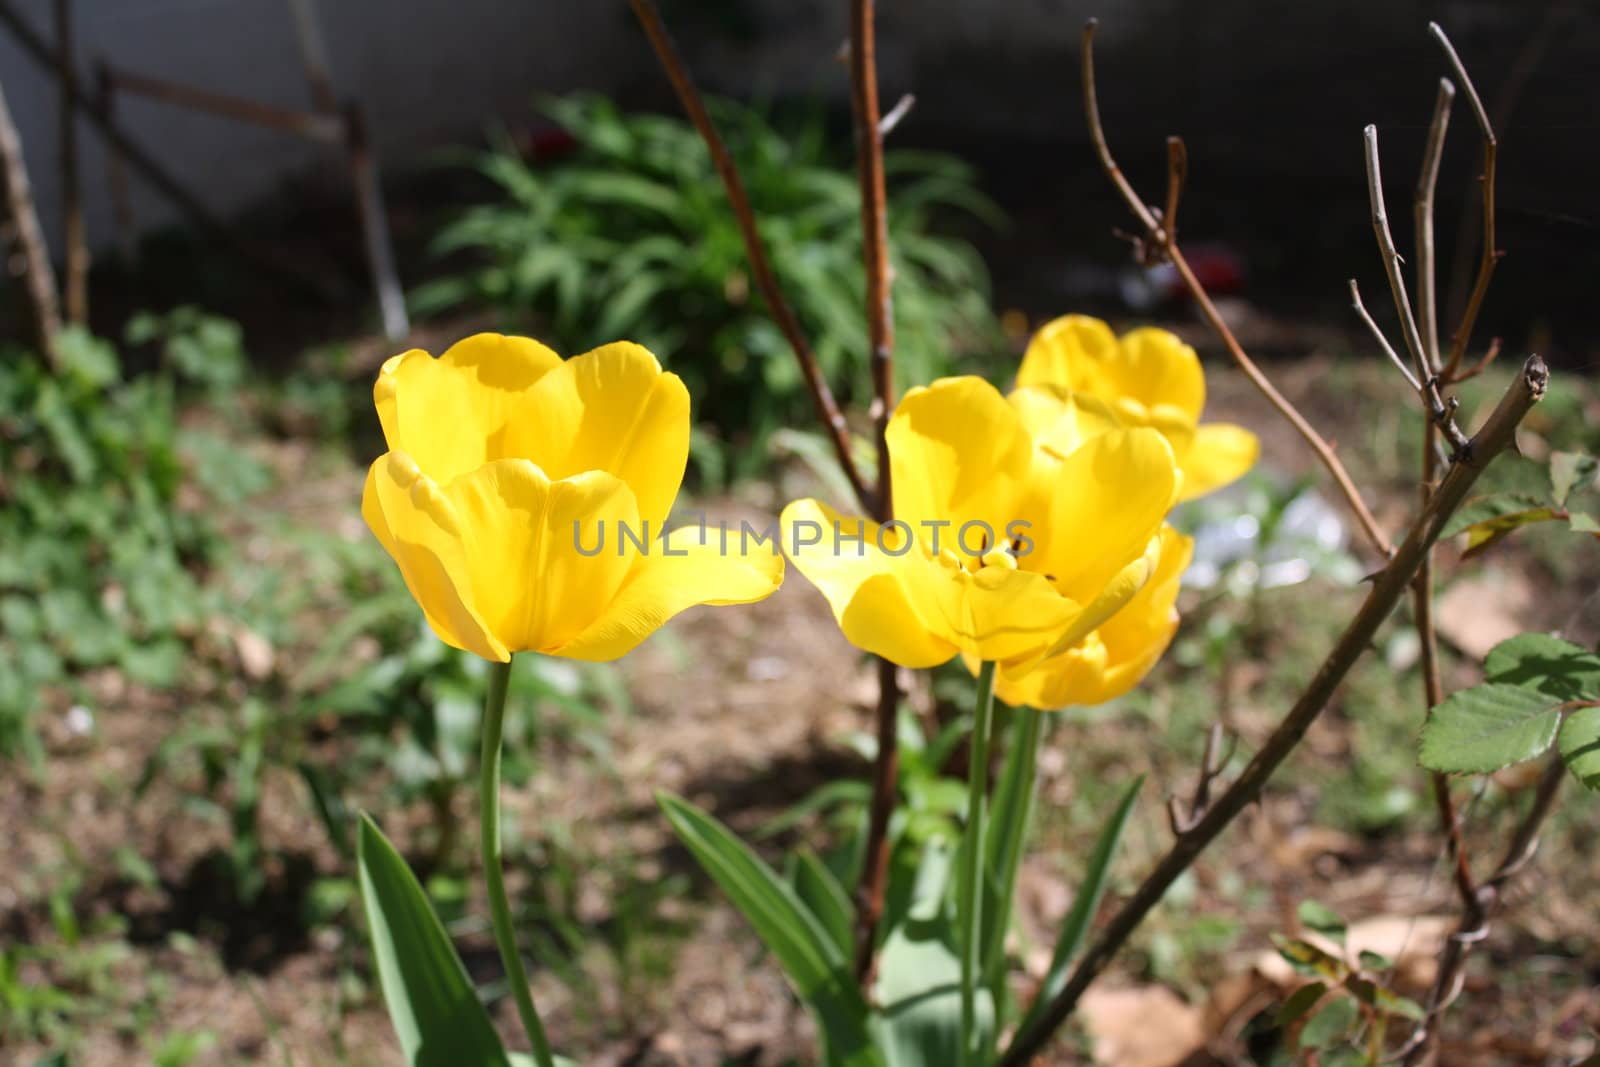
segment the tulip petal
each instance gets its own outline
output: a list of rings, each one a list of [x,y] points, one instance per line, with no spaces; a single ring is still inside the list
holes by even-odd
[[[827,600],[846,638],[858,647],[908,668],[932,667],[947,661],[956,654],[956,646],[937,635],[938,617],[928,621],[919,616],[904,581],[904,558],[890,554],[905,546],[907,555],[921,550],[906,545],[902,531],[857,518],[847,518],[819,501],[807,499],[789,503],[780,518],[780,537],[787,556]]]
[[[1063,460],[1049,485],[1034,488],[1032,499],[1045,501],[1045,509],[1029,531],[1036,547],[1021,562],[1028,569],[1051,575],[1061,593],[1082,603],[1092,603],[1120,571],[1143,555],[1175,500],[1180,480],[1169,443],[1155,429],[1121,429],[1092,438]]]
[[[720,538],[706,535],[701,545],[703,528],[680,528],[650,546],[648,554],[639,559],[629,577],[605,612],[579,635],[551,653],[557,656],[588,661],[611,661],[627,653],[680,612],[692,606],[745,604],[763,600],[781,587],[785,563],[775,544],[729,534],[725,551]]]
[[[1048,654],[1066,650],[1121,612],[1146,586],[1158,569],[1164,539],[1159,535],[1151,538],[1143,555],[1123,567],[1106,585],[1069,628],[1056,638]]]
[[[1192,348],[1171,332],[1150,327],[1135,330],[1116,340],[1106,323],[1087,316],[1067,315],[1044,325],[1030,342],[1018,372],[1017,387],[1052,385],[1095,396],[1111,404],[1132,402],[1155,416],[1159,428],[1166,429],[1165,422],[1198,421],[1205,399],[1205,383],[1199,360]],[[1156,411],[1170,409],[1164,419]]]
[[[656,533],[663,529],[687,465],[690,429],[688,393],[677,375],[663,372],[655,356],[638,344],[617,341],[570,359],[539,381],[526,398],[528,416],[509,430],[510,454],[531,458],[552,478],[562,478],[590,470],[604,470],[628,483],[637,502],[640,516]]]
[[[1109,394],[1104,390],[1102,366],[1116,358],[1118,342],[1110,327],[1099,319],[1082,315],[1066,315],[1047,323],[1030,340],[1018,371],[1016,385],[1019,389],[1031,386],[1055,386],[1105,397]]]
[[[436,635],[447,644],[502,663],[510,658],[506,646],[493,636],[474,607],[472,583],[462,542],[460,524],[449,501],[408,455],[392,451],[379,458],[369,469],[362,502],[362,516],[397,565],[408,588]]]
[[[491,460],[508,454],[501,450],[508,424],[527,417],[523,396],[541,377],[561,365],[560,357],[547,347],[528,338],[482,333],[460,340],[437,359],[417,348],[385,361],[374,387],[374,401],[390,451],[407,453],[435,484],[443,485]]]
[[[1182,455],[1181,464],[1184,476],[1180,499],[1187,500],[1196,498],[1228,484],[1244,474],[1259,459],[1260,443],[1256,435],[1236,425],[1221,423],[1199,425],[1189,448]]]
[[[1020,417],[995,388],[979,377],[943,378],[927,387],[912,388],[902,399],[886,429],[891,462],[894,517],[909,524],[916,537],[927,542],[937,523],[942,525],[938,549],[959,549],[976,556],[997,544],[1007,524],[1018,517],[1018,504],[1032,461],[1033,445]],[[966,523],[981,524],[962,537],[961,530]]]
[[[529,459],[500,459],[457,479],[443,490],[459,520],[464,557],[470,562],[475,605],[491,631],[508,649],[553,652],[577,636],[605,612],[637,561],[638,552],[623,538],[626,530],[647,541],[631,490],[625,482],[603,471],[591,471],[554,481]]]
[[[936,666],[963,649],[982,659],[1006,659],[1040,653],[1080,610],[1076,604],[1060,596],[1044,576],[1003,566],[985,567],[975,572],[962,567],[950,552],[937,559],[929,557],[926,541],[907,541],[905,527],[880,526],[858,518],[845,518],[817,501],[801,500],[785,509],[782,519],[784,547],[793,562],[827,598],[846,638],[858,647],[910,668]]]
[[[1007,703],[1045,709],[1099,704],[1120,697],[1142,681],[1167,648],[1179,624],[1174,608],[1182,575],[1192,558],[1193,540],[1164,525],[1160,535],[1160,560],[1154,573],[1136,595],[1077,646],[1021,669],[1002,666],[997,677],[996,694]]]
[[[1112,409],[1102,401],[1086,393],[1074,394],[1064,388],[1051,386],[1020,387],[1007,396],[1007,401],[1017,412],[1036,445],[1057,457],[1065,457],[1090,438],[1119,427],[1118,419]]]
[[[1190,422],[1198,421],[1205,402],[1205,382],[1200,362],[1193,348],[1169,331],[1153,327],[1144,327],[1130,332],[1120,339],[1117,358],[1104,366],[1108,383],[1118,395],[1130,396],[1143,402],[1148,409],[1170,408],[1186,414]]]

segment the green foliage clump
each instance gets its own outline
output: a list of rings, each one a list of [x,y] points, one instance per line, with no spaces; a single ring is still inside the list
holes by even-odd
[[[198,500],[184,498],[185,457],[177,413],[179,390],[197,384],[211,388],[236,377],[244,363],[236,326],[187,308],[130,331],[134,340],[161,340],[164,356],[154,373],[127,376],[115,346],[74,327],[58,336],[58,370],[29,352],[11,351],[0,359],[0,544],[7,546],[0,556],[0,757],[25,756],[37,764],[42,752],[31,720],[42,687],[67,683],[88,668],[114,666],[136,681],[159,686],[175,681],[184,655],[184,637],[197,629],[202,617],[200,577],[220,554],[222,542]]]
[[[507,328],[545,336],[568,354],[621,338],[647,345],[684,379],[702,417],[730,444],[756,443],[735,455],[757,464],[771,432],[811,419],[811,402],[795,359],[750,276],[741,235],[707,150],[692,125],[673,117],[622,114],[603,96],[577,95],[548,101],[544,110],[578,140],[574,158],[547,166],[528,161],[508,142],[481,156],[476,166],[496,186],[496,200],[470,208],[436,237],[439,254],[470,252],[482,265],[422,286],[412,297],[424,315],[469,301],[499,308]],[[825,125],[815,118],[783,133],[759,110],[713,100],[713,114],[736,159],[776,275],[827,378],[846,399],[870,396],[858,186],[847,162],[831,157]],[[903,384],[924,383],[953,370],[958,354],[997,351],[999,332],[991,312],[986,267],[969,243],[935,232],[941,216],[994,225],[999,211],[975,189],[971,168],[951,156],[905,151],[886,154],[897,366]]]

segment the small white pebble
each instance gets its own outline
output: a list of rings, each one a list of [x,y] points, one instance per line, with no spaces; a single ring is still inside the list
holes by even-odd
[[[65,715],[65,725],[68,732],[75,737],[82,737],[90,735],[94,731],[95,722],[93,713],[90,709],[82,705],[72,705]]]

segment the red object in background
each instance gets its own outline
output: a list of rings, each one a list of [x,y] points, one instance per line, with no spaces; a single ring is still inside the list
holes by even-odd
[[[1170,304],[1186,301],[1189,297],[1186,287],[1172,264],[1162,263],[1150,268],[1130,267],[1120,277],[1118,287],[1121,297],[1130,308],[1137,311],[1151,311]],[[1201,286],[1212,296],[1235,296],[1244,292],[1246,273],[1242,257],[1228,246],[1217,244],[1204,244],[1185,248],[1184,255]]]
[[[579,148],[579,142],[567,129],[554,125],[528,131],[523,138],[523,149],[528,158],[537,161],[558,159],[571,154]]]
[[[1184,249],[1186,260],[1203,288],[1212,295],[1237,295],[1243,291],[1245,282],[1245,270],[1241,257],[1227,246],[1213,244]],[[1172,296],[1184,294],[1184,287],[1179,279]]]

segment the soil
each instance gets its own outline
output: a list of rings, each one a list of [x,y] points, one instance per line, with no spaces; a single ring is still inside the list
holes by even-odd
[[[655,814],[654,790],[672,790],[716,813],[744,835],[824,781],[865,775],[865,765],[838,738],[869,726],[873,673],[840,635],[821,597],[796,574],[774,598],[749,608],[690,610],[620,665],[635,707],[605,725],[610,754],[604,766],[578,752],[552,752],[535,780],[504,795],[513,840],[559,824],[592,856],[625,858],[640,882],[678,885],[657,902],[657,914],[681,928],[654,980],[631,974],[628,956],[586,951],[579,984],[540,968],[534,992],[556,1044],[592,1065],[804,1062],[814,1044],[811,1023],[737,915],[720,902]],[[215,859],[229,838],[226,823],[195,816],[184,790],[160,777],[136,795],[141,769],[185,710],[180,696],[150,692],[106,671],[87,680],[100,716],[91,739],[68,731],[63,700],[48,711],[46,774],[7,773],[0,785],[0,931],[9,944],[56,942],[44,892],[65,871],[91,872],[70,896],[83,930],[120,917],[128,949],[100,979],[122,1011],[84,1020],[73,1064],[108,1067],[146,1056],[157,1034],[208,1030],[218,1040],[190,1063],[376,1064],[397,1062],[398,1048],[370,979],[355,924],[305,927],[300,918],[315,879],[342,869],[296,780],[277,772],[266,779],[264,846],[273,859],[263,894],[247,907],[221,888]],[[1231,948],[1162,1006],[1201,1042],[1180,1051],[1186,1063],[1242,1063],[1252,1018],[1273,1011],[1286,983],[1267,936],[1294,927],[1294,904],[1311,896],[1372,925],[1373,944],[1400,964],[1399,988],[1419,996],[1454,907],[1432,833],[1363,838],[1316,824],[1307,790],[1282,780],[1194,871],[1192,883],[1163,915],[1224,914],[1242,927]],[[1591,1052],[1600,1018],[1600,953],[1593,942],[1594,860],[1557,851],[1538,853],[1468,973],[1472,1011],[1456,1013],[1443,1063],[1559,1064]],[[1019,950],[1033,979],[1043,971],[1051,929],[1070,904],[1076,863],[1090,840],[1064,819],[1083,799],[1084,774],[1153,771],[1108,909],[1168,840],[1160,798],[1188,790],[1191,760],[1162,751],[1149,726],[1107,719],[1064,722],[1042,762],[1039,842],[1021,877]],[[1153,941],[1142,939],[1104,983],[1139,994],[1084,1006],[1089,1037],[1065,1040],[1049,1062],[1157,1067],[1166,1060],[1126,1036],[1140,1028]],[[362,475],[354,464],[323,477],[287,479],[265,507],[350,532]],[[1309,455],[1238,376],[1214,374],[1211,413],[1259,429],[1270,465],[1290,475],[1308,469]],[[1350,425],[1350,413],[1321,390],[1328,365],[1315,359],[1279,369],[1284,389],[1324,425]],[[602,862],[578,879],[579,912],[594,931],[620,921],[615,866]],[[1307,760],[1324,769],[1343,766],[1353,739],[1339,715],[1328,715],[1309,735]],[[769,520],[778,495],[761,488],[704,503],[713,518]],[[456,926],[458,945],[478,982],[499,976],[492,945],[479,922]],[[1241,704],[1233,718],[1248,749],[1269,730],[1278,711]],[[420,811],[383,812],[385,827],[407,851],[420,851]],[[1379,499],[1378,516],[1391,529],[1401,524],[1410,500],[1398,490]],[[0,1037],[0,1059],[29,1065],[48,1049]],[[270,446],[269,461],[282,470],[305,469],[304,445]],[[1114,767],[1083,766],[1091,731],[1096,752],[1124,745]],[[510,1004],[500,997],[495,1017],[509,1044],[520,1042]],[[154,869],[149,885],[129,876],[124,855],[130,847]],[[1576,592],[1540,589],[1540,617]],[[526,892],[536,872],[514,868],[512,893]],[[1517,981],[1500,981],[1502,964],[1516,964]],[[469,915],[486,914],[480,899],[468,899]],[[785,839],[763,843],[775,857]]]

